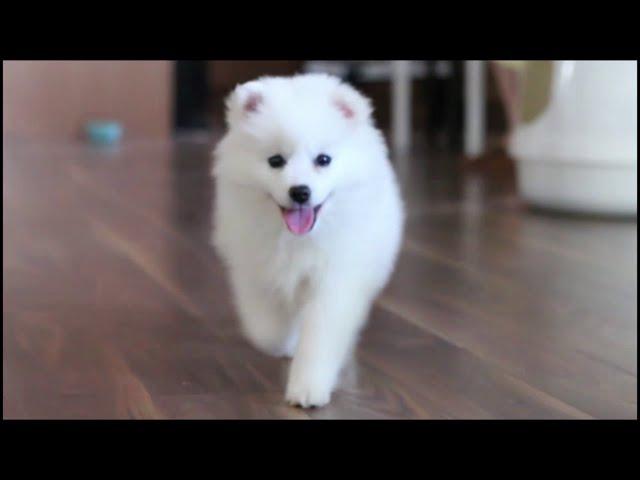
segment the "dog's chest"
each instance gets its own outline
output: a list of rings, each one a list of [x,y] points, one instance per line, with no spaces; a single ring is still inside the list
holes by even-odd
[[[309,243],[295,242],[297,243],[283,241],[272,252],[267,270],[269,283],[288,301],[296,303],[305,297],[310,289],[322,273],[326,262],[323,253]]]

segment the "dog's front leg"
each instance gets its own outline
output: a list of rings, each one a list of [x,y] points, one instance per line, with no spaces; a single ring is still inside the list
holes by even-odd
[[[371,299],[363,293],[357,284],[342,281],[340,284],[326,285],[319,289],[306,305],[302,309],[300,313],[301,326],[299,342],[291,366],[286,393],[286,399],[289,403],[306,407],[322,406],[328,403],[342,367],[354,343],[368,311]]]

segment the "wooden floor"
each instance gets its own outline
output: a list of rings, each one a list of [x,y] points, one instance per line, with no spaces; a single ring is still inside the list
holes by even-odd
[[[109,152],[82,146],[4,144],[3,151],[3,418],[317,418],[515,419],[520,418],[633,418],[637,417],[637,223],[546,215],[524,209],[513,193],[513,182],[503,174],[460,174],[451,155],[426,155],[424,149],[402,162],[401,173],[410,212],[406,240],[394,278],[377,303],[356,355],[329,407],[307,411],[286,406],[282,398],[288,362],[261,355],[240,338],[221,265],[208,243],[211,224],[210,140],[189,139],[172,143],[136,143]]]

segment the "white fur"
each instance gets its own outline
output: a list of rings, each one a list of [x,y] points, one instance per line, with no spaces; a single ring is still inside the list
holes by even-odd
[[[373,125],[369,101],[353,88],[328,75],[312,74],[284,78],[266,77],[238,86],[227,100],[228,131],[216,149],[213,173],[216,180],[216,192],[213,242],[228,269],[236,306],[244,334],[259,349],[273,355],[293,357],[286,392],[286,401],[306,407],[328,404],[342,366],[350,353],[374,299],[391,276],[401,241],[404,216],[400,194],[382,135]],[[278,205],[291,206],[287,191],[292,185],[306,184],[312,189],[311,204],[324,203],[312,231],[301,237],[287,231]],[[288,161],[284,169],[271,168],[266,159],[279,153]],[[331,155],[332,161],[328,167],[317,167],[312,160],[320,153]],[[354,113],[350,119],[339,106],[346,106]]]

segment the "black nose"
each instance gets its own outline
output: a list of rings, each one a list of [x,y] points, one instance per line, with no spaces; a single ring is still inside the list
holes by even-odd
[[[300,185],[298,186],[294,186],[289,189],[289,195],[292,200],[297,203],[302,204],[308,201],[311,195],[311,191],[309,187],[305,185]]]

